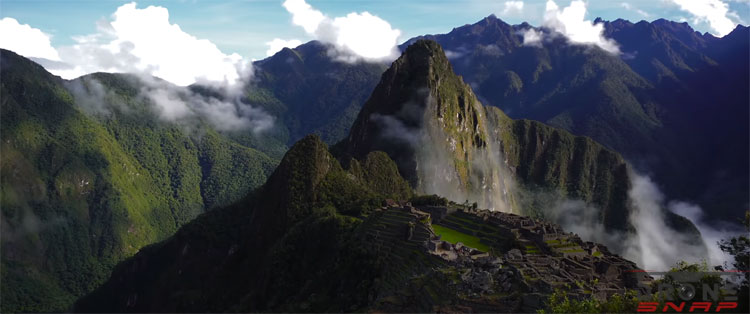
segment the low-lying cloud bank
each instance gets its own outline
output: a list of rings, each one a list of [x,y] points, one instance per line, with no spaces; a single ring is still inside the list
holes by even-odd
[[[134,86],[141,86],[135,100],[152,105],[150,109],[155,116],[164,121],[174,123],[188,129],[193,129],[201,123],[207,123],[215,129],[221,131],[250,131],[254,134],[258,134],[272,127],[274,123],[274,118],[263,110],[243,102],[242,97],[219,89],[211,90],[217,92],[210,95],[196,92],[186,87],[177,86],[166,81],[149,76],[128,76],[133,82]],[[114,110],[126,113],[135,111],[111,90],[94,78],[86,77],[68,83],[68,88],[73,94],[78,105],[88,112],[97,115],[111,115]]]

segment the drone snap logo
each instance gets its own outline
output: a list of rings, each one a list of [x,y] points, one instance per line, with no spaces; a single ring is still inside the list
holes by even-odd
[[[728,312],[738,307],[737,297],[738,287],[732,280],[724,280],[731,276],[735,277],[739,275],[739,271],[693,272],[682,271],[674,272],[659,272],[633,271],[639,275],[638,282],[639,303],[637,311],[646,313],[653,312],[662,313],[669,312],[673,313],[688,312],[709,312],[716,313],[724,311]],[[662,302],[655,302],[654,296],[658,296]],[[653,280],[654,276],[663,279]]]

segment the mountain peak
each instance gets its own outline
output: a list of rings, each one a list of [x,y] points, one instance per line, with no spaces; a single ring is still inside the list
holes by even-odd
[[[427,39],[422,39],[417,41],[413,44],[408,47],[407,48],[406,52],[416,53],[418,51],[424,51],[432,54],[442,52],[442,48],[436,41]]]
[[[409,46],[401,57],[395,62],[401,65],[407,65],[410,67],[432,67],[436,65],[449,65],[448,60],[441,46],[436,41],[422,39]]]
[[[502,21],[498,18],[497,18],[495,14],[490,14],[490,15],[484,18],[477,23],[478,24],[482,24],[487,25],[493,23],[494,23]]]
[[[439,182],[432,158],[440,154],[447,164],[458,164],[458,169],[450,172],[457,177],[452,182],[456,184],[454,190],[468,190],[468,179],[473,171],[465,168],[475,151],[484,148],[488,137],[481,104],[467,84],[455,74],[441,46],[433,40],[418,40],[408,47],[401,57],[386,71],[353,125],[346,143],[346,151],[354,157],[361,158],[371,151],[384,151],[397,163],[400,173],[420,192],[435,193],[429,186]],[[451,141],[461,148],[451,148]]]
[[[384,132],[388,129],[375,126],[381,117],[394,117],[405,127],[421,128],[423,117],[422,113],[426,106],[426,97],[434,92],[441,83],[460,81],[454,73],[445,53],[439,44],[435,41],[421,39],[408,46],[404,52],[382,76],[380,81],[374,90],[370,98],[365,104],[353,126],[348,140],[350,153],[359,159],[374,149],[373,145],[380,140],[378,133]]]

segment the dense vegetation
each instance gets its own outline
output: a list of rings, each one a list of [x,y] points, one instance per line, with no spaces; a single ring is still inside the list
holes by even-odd
[[[92,290],[107,278],[116,263],[138,251],[142,247],[168,237],[182,225],[208,209],[233,202],[264,182],[277,162],[259,152],[240,145],[204,126],[200,128],[201,136],[192,136],[176,125],[159,121],[149,110],[150,104],[135,96],[139,88],[134,77],[109,74],[94,74],[69,83],[49,74],[38,65],[4,49],[0,54],[2,69],[0,84],[1,182],[0,206],[2,210],[2,312],[28,311],[36,312],[65,310],[80,296]],[[111,92],[97,103],[83,103],[68,90],[75,83],[84,90],[93,88],[94,80]]]
[[[293,146],[265,185],[239,203],[204,214],[190,223],[170,239],[145,249],[118,267],[110,281],[93,293],[79,302],[77,309],[87,311],[295,311],[355,311],[367,303],[367,289],[379,269],[373,264],[376,258],[363,251],[354,238],[357,228],[373,209],[381,206],[386,198],[412,195],[407,184],[400,177],[393,162],[376,155],[371,156],[379,162],[357,161],[374,173],[388,177],[387,181],[363,180],[354,173],[363,170],[343,169],[318,136],[308,136]],[[394,190],[393,182],[400,186],[407,190]],[[138,295],[137,302],[130,300],[130,295]]]
[[[557,290],[550,295],[547,301],[546,309],[538,311],[538,313],[637,313],[638,305],[640,301],[635,291],[629,291],[623,294],[616,294],[605,300],[601,300],[591,297],[583,299],[577,299],[570,296],[563,290]]]

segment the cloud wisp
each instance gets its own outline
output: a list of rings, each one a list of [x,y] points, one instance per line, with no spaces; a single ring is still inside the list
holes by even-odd
[[[621,53],[617,42],[604,36],[604,23],[594,23],[586,18],[587,9],[585,1],[579,0],[575,0],[571,2],[569,6],[561,9],[553,0],[547,1],[542,26],[545,29],[549,30],[549,36],[563,36],[570,44],[594,46],[598,47],[610,53],[618,55]],[[523,33],[524,45],[531,46],[540,46],[545,39],[547,32],[539,30],[529,29]]]
[[[285,40],[278,38],[276,38],[270,41],[265,44],[270,48],[266,52],[266,56],[271,56],[282,50],[284,48],[294,48],[302,44],[301,40],[293,39],[289,40]]]
[[[283,4],[284,8],[292,15],[292,23],[303,28],[308,34],[321,41],[333,45],[334,49],[329,53],[339,61],[354,62],[359,60],[376,61],[391,60],[396,58],[399,53],[397,47],[400,34],[400,30],[394,28],[386,21],[368,12],[357,13],[353,12],[341,17],[330,18],[311,6],[303,0],[286,0]]]
[[[680,7],[680,9],[693,15],[693,21],[695,24],[702,23],[707,23],[714,31],[714,35],[720,36],[724,36],[730,33],[739,24],[735,21],[740,18],[736,12],[730,11],[728,3],[721,0],[668,0]]]
[[[503,9],[500,14],[504,16],[506,16],[514,14],[519,14],[523,13],[524,6],[524,2],[522,1],[505,1],[503,7]]]
[[[645,18],[651,17],[651,14],[645,11],[640,9],[633,6],[629,3],[625,2],[623,2],[619,5],[626,10],[635,12]]]
[[[623,255],[627,258],[635,261],[646,270],[668,270],[679,261],[698,262],[702,260],[709,262],[714,259],[706,256],[706,247],[700,242],[692,241],[688,235],[675,230],[668,225],[664,211],[664,196],[650,178],[632,173],[632,187],[628,194],[633,205],[633,209],[630,214],[629,221],[636,231],[629,235]]]
[[[134,100],[151,106],[147,108],[154,116],[163,121],[176,124],[187,130],[194,130],[202,123],[207,123],[218,131],[249,131],[258,134],[272,127],[274,123],[274,118],[263,110],[244,102],[240,96],[234,96],[224,93],[214,94],[202,93],[194,91],[190,88],[175,85],[169,82],[150,76],[133,76],[124,77],[133,86],[138,88]],[[95,78],[88,77],[67,82],[67,87],[75,97],[76,103],[89,113],[95,115],[111,116],[114,112],[133,113],[137,110],[110,89]]]
[[[543,211],[546,218],[557,222],[566,230],[578,234],[582,239],[601,243],[647,270],[662,271],[668,270],[681,260],[693,263],[705,261],[711,265],[731,264],[733,258],[721,251],[717,244],[719,240],[728,238],[742,232],[741,228],[728,225],[724,228],[718,229],[705,223],[702,219],[703,211],[697,206],[677,201],[668,201],[654,182],[648,177],[631,172],[631,189],[628,194],[633,208],[628,218],[634,232],[614,232],[606,228],[599,219],[600,210],[581,201],[567,199],[561,196],[548,193],[534,193],[535,201],[547,204]],[[667,210],[687,218],[699,229],[701,240],[692,234],[676,230],[668,221]]]

